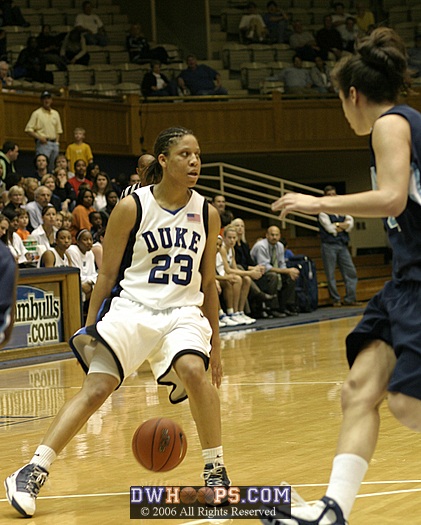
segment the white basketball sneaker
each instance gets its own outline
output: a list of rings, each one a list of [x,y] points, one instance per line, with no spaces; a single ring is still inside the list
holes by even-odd
[[[9,502],[23,517],[32,517],[36,509],[36,499],[40,489],[44,484],[49,474],[46,470],[38,465],[32,464],[28,464],[7,477],[5,481],[6,495]]]

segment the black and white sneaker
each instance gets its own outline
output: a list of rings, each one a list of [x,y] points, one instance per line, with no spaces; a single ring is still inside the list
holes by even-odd
[[[348,525],[339,506],[333,499],[326,496],[313,505],[305,505],[291,509],[291,516],[285,514],[279,509],[274,517],[261,519],[261,522],[265,525]]]
[[[4,483],[6,490],[6,495],[9,502],[19,513],[25,517],[32,517],[36,509],[36,499],[40,489],[44,484],[49,474],[46,470],[38,465],[32,464],[28,464],[7,477]]]
[[[228,490],[231,483],[226,471],[225,467],[217,464],[210,463],[205,465],[205,468],[202,477],[204,479],[206,487],[213,488],[219,487],[223,487]],[[209,505],[214,506],[223,506],[228,504],[228,493],[225,498],[223,498],[221,502],[208,503]]]

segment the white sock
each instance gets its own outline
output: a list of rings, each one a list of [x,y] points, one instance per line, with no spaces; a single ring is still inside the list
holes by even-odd
[[[233,308],[227,308],[227,313],[228,315],[232,315],[234,312]]]
[[[223,310],[223,309],[220,309],[219,312],[219,317],[221,317],[226,314],[225,313]]]
[[[214,448],[204,449],[202,450],[202,454],[205,464],[211,463],[213,464],[224,465],[223,454],[223,446],[219,446]]]
[[[35,452],[33,457],[29,463],[38,465],[42,467],[48,471],[52,463],[56,458],[57,455],[53,449],[47,446],[43,445],[39,445]]]
[[[339,454],[334,458],[332,471],[326,495],[335,500],[342,509],[346,521],[350,514],[361,484],[368,468],[368,464],[366,460],[359,456],[354,454]]]

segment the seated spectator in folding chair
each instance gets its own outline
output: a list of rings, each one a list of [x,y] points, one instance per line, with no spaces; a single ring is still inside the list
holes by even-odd
[[[169,57],[167,52],[163,46],[159,46],[152,49],[147,39],[143,32],[140,24],[136,23],[131,25],[129,34],[126,38],[126,46],[131,62],[140,64],[149,62],[152,60],[156,60],[167,65],[169,62]]]
[[[141,90],[144,97],[150,97],[177,96],[177,89],[173,82],[168,79],[165,74],[161,73],[161,64],[158,60],[151,63],[151,70],[144,75],[141,86]]]
[[[246,13],[242,17],[239,24],[240,42],[247,43],[258,42],[262,42],[268,37],[268,31],[262,16],[259,14],[257,6],[255,2],[249,2],[246,7]]]
[[[83,12],[77,15],[75,21],[75,27],[82,29],[86,39],[86,43],[89,45],[93,45],[104,46],[108,45],[108,39],[103,22],[98,15],[92,13],[92,6],[90,1],[87,0],[83,2],[82,7]]]
[[[81,27],[75,27],[66,35],[61,46],[60,55],[65,63],[69,64],[89,65],[90,56],[87,50],[86,34]]]
[[[177,79],[179,87],[183,94],[200,95],[224,95],[228,94],[227,90],[221,85],[221,78],[219,73],[212,68],[204,64],[198,64],[196,55],[191,54],[186,57],[187,68],[182,71]]]

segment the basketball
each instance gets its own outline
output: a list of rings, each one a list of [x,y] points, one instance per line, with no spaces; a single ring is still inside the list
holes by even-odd
[[[160,472],[172,470],[182,462],[185,456],[187,449],[187,442],[186,437],[181,427],[173,420],[166,418],[153,418],[142,423],[136,430],[132,439],[132,451],[137,461],[146,469],[156,472]]]

